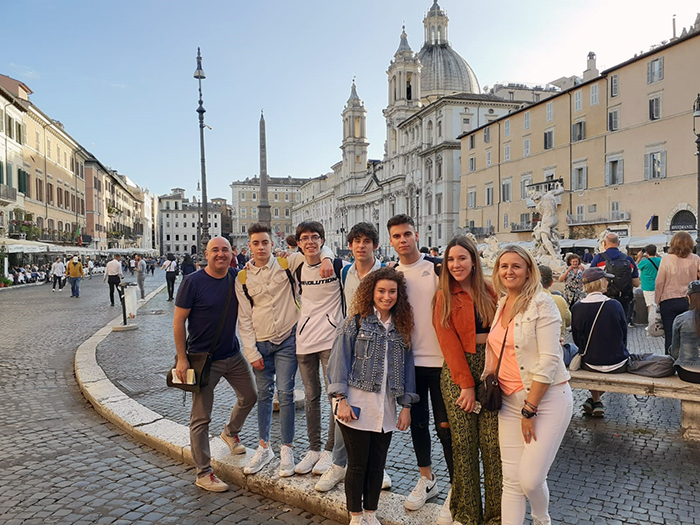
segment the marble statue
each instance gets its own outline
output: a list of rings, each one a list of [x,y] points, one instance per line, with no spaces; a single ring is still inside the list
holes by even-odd
[[[566,270],[566,266],[562,259],[559,246],[560,234],[557,228],[558,223],[557,208],[558,204],[557,197],[564,193],[564,188],[557,182],[554,187],[545,193],[536,191],[530,196],[536,204],[536,209],[540,215],[541,219],[533,230],[534,246],[532,250],[534,256],[538,263],[549,266],[555,274]]]
[[[497,238],[495,235],[491,235],[485,240],[486,246],[481,254],[484,267],[491,269],[493,269],[500,249],[499,243]]]

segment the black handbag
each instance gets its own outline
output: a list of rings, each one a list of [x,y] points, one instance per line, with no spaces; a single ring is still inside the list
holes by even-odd
[[[177,359],[176,357],[175,366],[168,373],[166,377],[167,386],[180,389],[187,392],[199,393],[201,388],[206,387],[209,383],[210,374],[214,351],[218,343],[225,324],[233,289],[233,281],[229,272],[228,274],[228,291],[224,310],[223,311],[210,350],[206,353],[202,352],[192,353],[187,351],[187,356],[190,366],[194,371],[194,383],[192,384],[173,382],[173,370],[177,364]]]
[[[483,409],[494,412],[500,410],[502,403],[502,393],[499,381],[498,376],[508,334],[509,326],[506,329],[497,367],[495,373],[489,374],[484,380],[481,385],[479,398]]]

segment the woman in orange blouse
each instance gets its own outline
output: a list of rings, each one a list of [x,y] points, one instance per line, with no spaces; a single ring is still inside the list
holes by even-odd
[[[485,363],[487,335],[496,309],[496,297],[490,286],[485,283],[476,245],[467,237],[457,237],[448,244],[444,256],[446,270],[441,273],[438,290],[435,296],[433,322],[445,361],[442,371],[441,388],[447,410],[452,438],[454,468],[449,508],[456,523],[469,524],[483,523],[492,525],[501,523],[502,470],[498,438],[498,416],[496,412],[479,411],[476,395]],[[479,451],[483,462],[485,493],[484,509],[481,502]],[[452,523],[443,511],[437,524]]]

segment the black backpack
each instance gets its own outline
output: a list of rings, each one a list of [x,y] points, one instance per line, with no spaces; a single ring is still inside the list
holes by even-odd
[[[605,294],[612,298],[624,296],[631,296],[633,292],[632,275],[632,270],[630,262],[624,255],[614,260],[610,258],[607,254],[601,253],[602,258],[606,261],[605,272],[614,275],[614,277],[609,284],[608,290]]]
[[[343,259],[339,258],[335,258],[333,261],[334,272],[339,284],[342,312],[344,318],[346,315],[347,306],[345,302],[344,289],[344,280],[342,277],[343,263]],[[299,294],[301,297],[302,291],[301,271],[302,269],[303,263],[296,268],[295,273],[296,279],[298,284]]]
[[[438,257],[433,257],[428,255],[424,255],[424,260],[431,262],[434,266],[434,270],[437,276],[439,277],[441,273],[443,263],[443,259]],[[398,267],[400,263],[397,263],[395,267]]]

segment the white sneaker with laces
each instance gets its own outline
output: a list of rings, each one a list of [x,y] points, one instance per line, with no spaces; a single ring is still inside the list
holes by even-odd
[[[386,490],[391,489],[392,485],[392,481],[386,470],[384,470],[383,473],[382,485],[381,490]]]
[[[340,482],[344,480],[347,471],[347,467],[343,467],[333,464],[331,464],[330,468],[324,473],[315,485],[315,490],[321,492],[326,492],[331,490]]]
[[[226,435],[225,430],[221,433],[220,437],[228,446],[232,454],[245,454],[246,450],[245,446],[241,442],[239,436],[230,436]]]
[[[433,479],[431,480],[424,476],[422,476],[409,496],[405,499],[405,508],[412,511],[420,509],[425,504],[427,500],[432,498],[438,495],[439,490],[435,476],[433,474]]]
[[[453,525],[453,521],[450,509],[451,494],[452,488],[450,488],[449,492],[443,505],[441,508],[438,516],[437,525]]]
[[[266,448],[261,445],[259,445],[258,449],[253,457],[246,467],[244,467],[244,474],[254,474],[258,472],[266,465],[275,457],[273,452],[270,447]]]
[[[314,466],[311,472],[315,475],[321,475],[325,473],[330,467],[332,463],[332,453],[329,451],[323,451],[318,461]]]
[[[364,514],[364,520],[365,525],[381,525],[381,522],[376,518],[376,514],[375,512],[371,512],[365,511]]]
[[[210,472],[201,477],[197,477],[195,485],[208,491],[217,492],[224,492],[228,490],[228,485],[222,481],[212,472]]]
[[[358,515],[351,515],[351,519],[349,523],[349,525],[365,525],[364,515],[360,514]]]
[[[294,457],[292,447],[284,444],[281,448],[280,453],[281,463],[280,461],[279,477],[289,477],[294,475],[294,467],[295,469]]]
[[[302,475],[310,473],[315,465],[319,460],[321,455],[320,452],[314,451],[309,451],[305,456],[300,463],[296,465],[295,470],[296,473]]]

